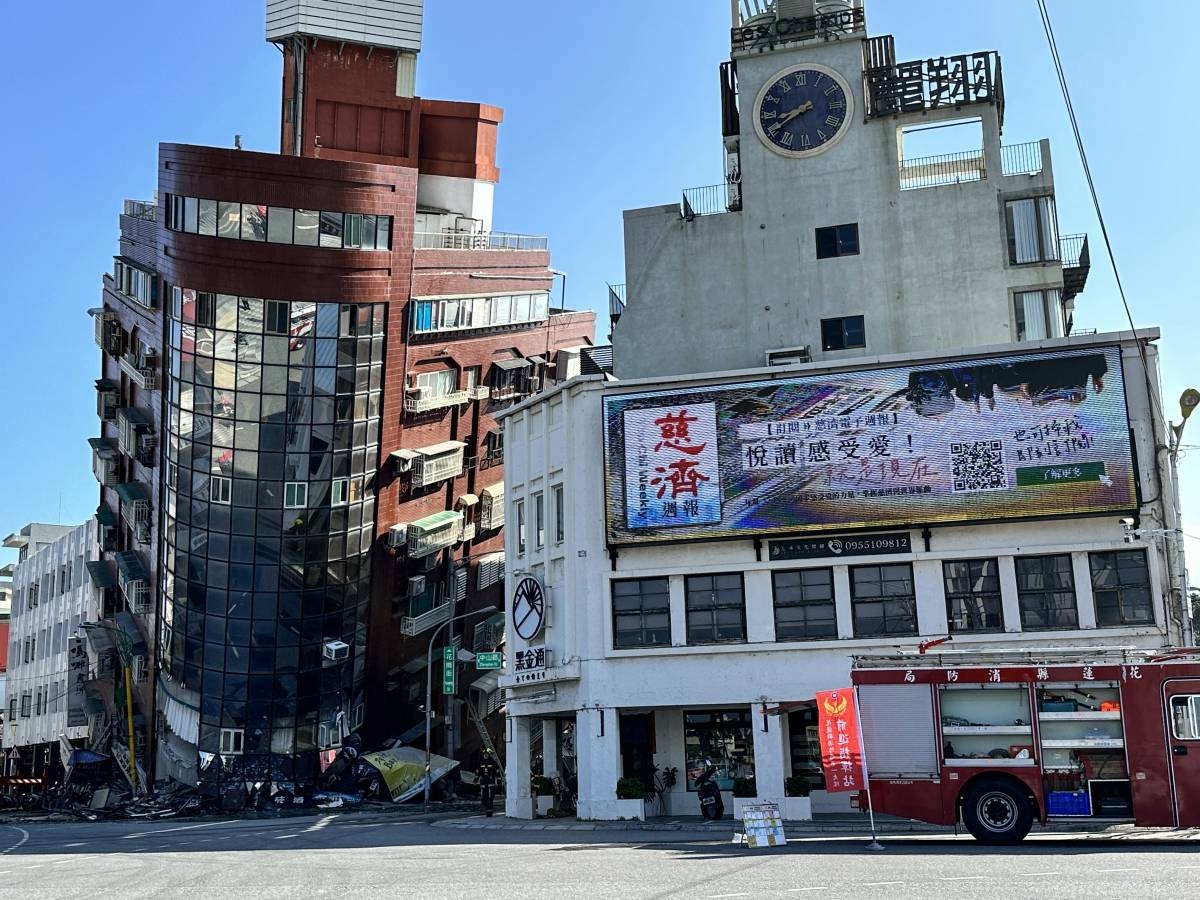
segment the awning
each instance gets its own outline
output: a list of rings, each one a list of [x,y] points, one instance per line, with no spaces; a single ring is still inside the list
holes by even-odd
[[[114,439],[101,437],[93,437],[88,439],[89,446],[95,451],[109,450],[115,452],[117,449],[117,444]]]
[[[107,310],[103,307],[94,307],[87,310],[88,316],[95,316],[104,314]]]
[[[499,676],[498,671],[488,671],[470,684],[470,688],[477,690],[485,694],[489,694],[498,688]]]
[[[95,517],[99,525],[107,527],[115,526],[118,520],[117,514],[107,506],[101,506],[97,509]]]
[[[163,711],[171,732],[186,742],[194,745],[198,743],[199,719],[199,696],[176,684],[171,685],[160,679],[158,685],[158,696],[159,706]]]
[[[145,486],[137,482],[128,482],[116,485],[114,489],[122,502],[148,501],[149,498]]]
[[[480,496],[494,503],[498,500],[503,502],[504,494],[504,482],[499,483],[483,488]]]
[[[533,365],[545,365],[549,362],[546,357],[541,355],[528,357],[527,361]]]
[[[429,457],[442,455],[462,450],[466,445],[464,442],[451,440],[424,447],[415,448],[418,454]]]
[[[114,617],[117,627],[127,638],[132,655],[137,656],[148,656],[147,644],[142,631],[132,613],[128,611],[118,611]]]
[[[105,378],[95,380],[95,387],[97,391],[106,392],[115,392],[119,391],[120,387],[119,383],[113,380]]]
[[[493,365],[503,371],[510,371],[518,369],[531,367],[531,362],[524,358],[518,357],[516,358],[493,360]]]
[[[106,628],[98,624],[92,624],[91,626],[83,628],[84,634],[87,641],[98,656],[103,656],[108,653],[112,652],[114,648],[112,640]]]
[[[410,461],[420,455],[417,451],[405,448],[393,451],[389,455],[390,459],[406,462]]]
[[[116,554],[116,559],[121,578],[124,582],[148,581],[148,574],[138,554],[133,551],[124,551]]]
[[[409,528],[422,532],[430,532],[462,521],[462,513],[455,511],[442,511],[415,521],[409,524]]]
[[[459,506],[469,507],[475,505],[479,502],[479,497],[475,494],[471,493],[467,493],[459,497],[457,502]]]
[[[116,579],[110,564],[105,560],[94,560],[92,561],[87,561],[85,565],[92,580],[96,587],[103,589],[113,588],[116,584]]]
[[[151,427],[153,426],[153,418],[148,412],[136,407],[122,407],[117,410],[118,417],[124,418],[133,425]]]

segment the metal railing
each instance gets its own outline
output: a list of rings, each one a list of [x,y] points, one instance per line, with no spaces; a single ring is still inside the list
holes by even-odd
[[[548,237],[494,231],[468,232],[442,231],[444,232],[418,232],[414,234],[414,249],[489,250],[548,250]]]
[[[440,408],[460,405],[468,402],[470,398],[469,391],[462,390],[444,394],[431,394],[427,395],[423,392],[418,392],[405,397],[404,403],[406,412],[413,413],[425,412]]]
[[[680,216],[689,222],[699,216],[715,215],[740,210],[740,185],[728,183],[684,189],[680,206]]]
[[[623,314],[626,304],[626,284],[608,284],[609,308],[610,319],[614,322]]]
[[[980,181],[986,179],[986,163],[983,150],[900,160],[900,190],[909,190]]]
[[[440,605],[418,616],[406,616],[401,618],[401,633],[407,636],[414,636],[448,620],[453,604],[443,601]]]
[[[152,201],[144,201],[124,199],[123,213],[124,215],[149,221],[157,221],[157,213],[158,207],[156,202]]]
[[[1061,236],[1059,244],[1061,261],[1063,268],[1076,268],[1089,264],[1090,260],[1086,259],[1087,249],[1087,234],[1082,234]]]
[[[1019,144],[1002,146],[1001,151],[1002,175],[1006,176],[1021,175],[1035,175],[1043,172],[1043,162],[1040,141]]]

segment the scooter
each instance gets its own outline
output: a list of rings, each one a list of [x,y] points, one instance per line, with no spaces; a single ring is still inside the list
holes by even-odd
[[[701,775],[696,779],[696,788],[703,818],[710,820],[718,820],[724,816],[724,805],[720,789],[715,780],[717,769],[710,760],[706,760],[705,768]]]

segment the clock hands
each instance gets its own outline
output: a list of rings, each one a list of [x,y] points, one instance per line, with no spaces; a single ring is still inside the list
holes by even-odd
[[[813,108],[813,101],[805,101],[778,119],[776,125],[776,129],[781,128],[797,117]]]

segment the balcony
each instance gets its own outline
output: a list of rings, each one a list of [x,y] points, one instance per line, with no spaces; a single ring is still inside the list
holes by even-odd
[[[103,421],[110,421],[115,418],[119,401],[120,384],[109,379],[100,378],[95,381],[95,385],[97,392],[97,416]]]
[[[423,388],[410,389],[405,399],[405,410],[409,413],[420,413],[442,408],[461,405],[467,403],[471,399],[469,390],[456,391],[445,394],[434,394]]]
[[[121,502],[121,518],[133,532],[136,540],[140,543],[148,543],[150,534],[150,507],[148,494],[144,485],[137,482],[127,482],[115,485],[115,490]]]
[[[123,348],[123,333],[115,312],[104,308],[94,308],[89,310],[89,314],[94,317],[94,339],[98,348],[113,356],[119,356]]]
[[[699,217],[738,211],[742,208],[740,190],[740,183],[728,182],[722,184],[684,189],[680,206],[680,217],[690,222]]]
[[[504,527],[505,519],[504,485],[503,482],[484,488],[481,493],[481,505],[479,523],[479,531],[484,532]]]
[[[456,477],[462,473],[465,443],[458,441],[446,441],[441,443],[422,448],[415,448],[416,455],[412,460],[411,484],[414,488],[428,486],[437,482]]]
[[[987,178],[987,169],[983,150],[901,160],[899,174],[901,191],[981,181]]]
[[[608,290],[610,323],[615,326],[627,306],[626,284],[608,284]]]
[[[463,525],[461,532],[460,539],[461,542],[466,543],[474,540],[476,536],[476,525],[472,522]]]
[[[481,401],[489,399],[490,393],[490,387],[486,386],[476,386],[468,389],[467,394],[470,401]]]
[[[400,631],[406,636],[415,636],[447,621],[451,616],[452,603],[443,602],[427,611],[415,616],[406,616],[401,618]]]
[[[141,388],[147,390],[158,390],[158,366],[159,362],[157,354],[148,354],[144,356],[133,354],[125,354],[121,356],[119,364],[122,371]]]
[[[1036,141],[1013,145],[1004,145],[1001,150],[1003,176],[1032,175],[1041,174],[1044,168],[1041,141]]]
[[[149,434],[153,427],[153,420],[149,412],[133,407],[124,407],[117,410],[116,421],[118,436],[118,447],[121,453],[132,458],[138,453],[143,437]]]
[[[462,532],[463,514],[457,511],[442,511],[416,521],[408,525],[408,552],[411,557],[424,557],[458,543]]]
[[[1061,237],[1060,242],[1060,255],[1062,263],[1064,284],[1061,299],[1065,303],[1074,299],[1084,289],[1090,270],[1090,255],[1087,234],[1077,234]]]
[[[89,443],[92,449],[93,463],[93,472],[99,484],[106,486],[116,485],[119,479],[119,468],[118,449],[114,440],[106,438],[89,438]]]
[[[149,221],[153,222],[157,222],[157,211],[158,207],[156,201],[143,201],[124,199],[123,214],[130,217]]]
[[[149,575],[137,553],[132,550],[116,554],[119,587],[129,606],[133,611],[144,614],[149,612],[150,602]]]
[[[414,232],[414,249],[474,250],[535,250],[544,251],[548,249],[548,237],[492,231],[466,232],[449,230],[438,232]]]

